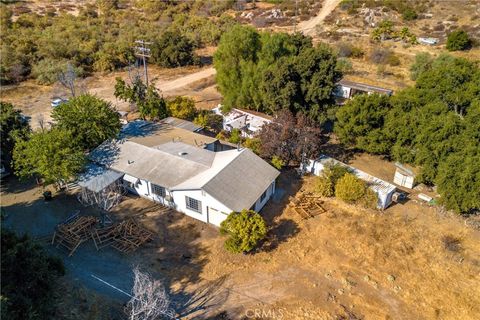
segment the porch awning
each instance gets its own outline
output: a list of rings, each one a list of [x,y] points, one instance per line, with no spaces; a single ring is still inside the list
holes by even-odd
[[[138,178],[131,176],[127,174],[126,173],[123,177],[123,180],[129,182],[133,184],[137,184],[139,180]]]
[[[93,164],[90,164],[86,169],[86,171],[79,176],[77,181],[79,186],[87,189],[94,192],[98,192],[104,189],[122,177],[123,173],[108,169],[104,167]]]

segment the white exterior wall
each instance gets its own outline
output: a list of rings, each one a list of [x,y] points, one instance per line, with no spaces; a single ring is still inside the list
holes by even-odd
[[[275,191],[275,181],[273,181],[267,189],[267,193],[265,198],[262,202],[260,199],[260,197],[255,204],[254,209],[254,211],[259,212],[269,200],[273,195]],[[245,208],[248,209],[250,208]]]
[[[201,221],[219,226],[222,221],[226,219],[229,214],[233,211],[204,191],[202,190],[182,190],[170,191],[166,188],[166,194],[170,196],[173,200],[173,202],[168,201],[162,197],[157,195],[152,192],[151,183],[140,178],[134,189],[126,187],[128,191],[143,197],[170,207],[191,217]],[[274,180],[268,188],[266,196],[264,200],[260,202],[260,197],[256,202],[253,210],[259,212],[269,200],[275,192],[275,182]],[[201,213],[188,209],[186,205],[186,196],[192,198],[201,202]]]
[[[174,206],[176,210],[182,212],[191,217],[207,223],[211,223],[215,225],[219,226],[222,221],[226,219],[228,215],[233,211],[218,201],[202,190],[183,190],[179,191],[173,191]],[[186,207],[186,196],[192,198],[201,202],[202,211],[201,213],[191,210]],[[215,212],[209,209],[210,208],[215,209]]]

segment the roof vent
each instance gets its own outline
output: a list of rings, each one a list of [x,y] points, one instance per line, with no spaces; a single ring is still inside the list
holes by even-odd
[[[188,154],[187,152],[179,152],[178,155],[180,156],[184,156]]]

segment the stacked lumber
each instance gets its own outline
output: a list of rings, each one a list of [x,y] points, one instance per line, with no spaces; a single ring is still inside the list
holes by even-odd
[[[97,217],[91,216],[83,216],[79,217],[78,214],[76,217],[58,225],[53,235],[51,243],[53,244],[57,244],[57,247],[61,245],[66,248],[69,252],[69,256],[72,256],[73,254],[80,245],[81,244],[90,238],[91,231],[98,221]]]
[[[306,219],[311,218],[326,212],[326,210],[322,207],[323,202],[319,196],[315,196],[301,193],[294,198],[290,199],[290,203],[289,205],[302,219]]]
[[[124,253],[132,252],[148,241],[153,240],[153,233],[139,225],[134,219],[130,219],[106,228],[94,230],[91,235],[94,241],[97,251],[106,246],[110,246]]]

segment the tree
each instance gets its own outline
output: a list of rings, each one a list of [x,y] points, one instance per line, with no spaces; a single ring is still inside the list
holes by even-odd
[[[242,142],[243,138],[242,137],[241,132],[239,129],[235,128],[231,130],[230,135],[228,139],[229,142],[234,144],[238,144]]]
[[[28,140],[19,140],[15,145],[13,155],[15,173],[22,178],[33,177],[40,177],[44,179],[46,183],[67,181],[81,171],[85,162],[85,156],[83,152],[76,147],[75,140],[70,131],[54,128],[52,130],[44,132],[37,132],[30,135]]]
[[[390,145],[384,137],[383,128],[386,115],[391,107],[388,96],[382,95],[375,94],[371,95],[359,95],[350,100],[336,112],[337,120],[335,124],[334,131],[339,138],[341,142],[346,144],[371,153],[383,154],[389,151]]]
[[[433,60],[432,56],[428,53],[427,52],[424,52],[416,54],[414,63],[412,65],[410,69],[410,77],[412,80],[416,80],[419,76],[419,75],[428,70],[431,68]]]
[[[480,179],[480,147],[469,147],[459,152],[452,154],[444,161],[439,165],[438,174],[436,180],[438,187],[438,191],[441,195],[441,202],[448,208],[460,213],[471,213],[480,210]]]
[[[239,83],[242,83],[242,66],[247,62],[251,62],[256,63],[258,51],[261,46],[260,37],[256,30],[251,27],[236,25],[227,32],[223,34],[220,40],[218,48],[214,55],[214,66],[217,71],[216,80],[220,91],[224,98],[224,106],[228,109],[238,105],[238,102],[241,97],[241,93],[238,89]]]
[[[261,142],[262,147],[260,153],[263,158],[272,159],[275,155],[282,160],[287,166],[291,162],[300,163],[303,159],[307,159],[318,155],[319,149],[321,142],[321,131],[314,121],[300,112],[296,117],[288,110],[285,109],[278,112],[272,122],[264,125],[258,136]]]
[[[12,104],[4,102],[0,102],[0,128],[1,158],[2,164],[9,168],[12,159],[12,155],[15,144],[18,139],[24,139],[29,134],[30,130],[29,124],[23,117],[20,110],[15,109]]]
[[[47,255],[44,249],[26,236],[18,237],[11,231],[2,228],[1,233],[1,273],[2,277],[1,286],[1,318],[14,320],[35,319],[50,319],[54,318],[55,304],[54,294],[57,282],[59,277],[64,275],[65,272],[62,261],[58,258]]]
[[[364,197],[367,188],[364,182],[351,173],[347,173],[341,178],[337,182],[335,186],[335,196],[347,202],[351,203],[355,203]]]
[[[58,75],[58,79],[61,84],[67,89],[69,90],[72,97],[75,97],[76,93],[75,83],[77,76],[76,72],[73,67],[71,63],[67,63],[67,65],[66,70],[62,70]]]
[[[159,120],[168,116],[167,105],[164,98],[159,93],[155,86],[153,85],[146,86],[138,76],[131,78],[131,83],[130,85],[120,78],[116,79],[114,96],[118,98],[136,105],[138,107],[140,114],[143,119],[148,118],[154,120]]]
[[[161,66],[171,68],[189,65],[191,65],[197,62],[197,60],[194,54],[194,47],[192,42],[186,37],[177,32],[167,31],[162,34],[159,40],[154,42],[151,48],[151,56],[152,62]]]
[[[139,270],[138,266],[133,269],[134,277],[134,285],[133,285],[131,298],[127,304],[127,312],[130,320],[154,320],[165,317],[170,319],[175,318],[175,312],[170,306],[170,300],[161,282],[154,279],[148,274]]]
[[[108,139],[114,138],[119,134],[121,127],[118,112],[112,108],[111,104],[95,96],[88,94],[83,94],[55,108],[52,113],[52,117],[55,121],[58,128],[71,132],[74,139],[79,148],[83,150],[90,150],[96,147]]]
[[[167,105],[168,113],[172,116],[180,119],[191,120],[195,117],[197,111],[195,107],[195,102],[193,99],[186,97],[178,96],[174,98],[167,101]]]
[[[249,252],[257,246],[258,242],[265,238],[267,231],[266,223],[260,214],[252,210],[247,210],[245,209],[240,212],[233,212],[221,223],[220,230],[221,234],[229,236],[225,243],[225,248],[229,251],[234,253]]]
[[[468,50],[471,46],[471,41],[467,33],[463,30],[457,30],[450,33],[447,38],[447,42],[446,46],[447,50],[452,51]]]
[[[281,170],[285,165],[285,161],[284,161],[279,157],[275,155],[274,155],[271,160],[271,163],[276,169]]]
[[[220,115],[218,115],[209,110],[200,110],[197,115],[193,121],[196,124],[214,133],[218,133],[222,130],[223,126],[223,117]]]

